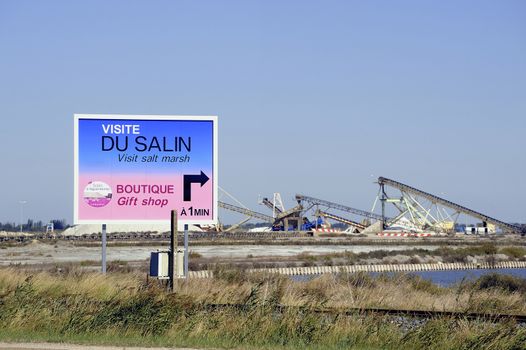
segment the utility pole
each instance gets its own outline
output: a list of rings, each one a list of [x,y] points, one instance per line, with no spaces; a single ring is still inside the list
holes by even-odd
[[[380,183],[381,195],[380,199],[381,203],[382,215],[381,213],[382,219],[382,229],[383,231],[386,227],[385,222],[385,203],[387,199],[387,196],[385,192],[384,185],[383,183]]]

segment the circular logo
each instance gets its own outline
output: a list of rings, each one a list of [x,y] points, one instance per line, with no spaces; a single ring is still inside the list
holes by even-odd
[[[111,187],[107,184],[103,182],[99,181],[93,181],[88,183],[84,190],[83,197],[87,204],[93,207],[103,207],[108,204],[111,200],[112,194]]]

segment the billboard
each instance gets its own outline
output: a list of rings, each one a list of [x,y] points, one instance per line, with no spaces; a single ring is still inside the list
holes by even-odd
[[[74,114],[74,224],[103,223],[163,223],[170,220],[171,209],[178,209],[179,222],[191,224],[217,224],[217,116],[110,115]]]

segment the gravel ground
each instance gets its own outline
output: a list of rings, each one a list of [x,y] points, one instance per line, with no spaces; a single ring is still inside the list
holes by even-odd
[[[101,260],[101,247],[78,247],[67,241],[50,244],[34,241],[26,245],[7,247],[0,248],[0,266],[7,266],[13,264],[41,264],[75,262],[91,260]],[[384,246],[380,245],[360,246],[337,245],[323,246],[302,246],[250,245],[236,245],[226,246],[200,246],[190,247],[190,251],[198,253],[204,257],[243,258],[250,254],[255,257],[268,256],[293,256],[301,253],[320,254],[349,251],[357,253],[378,250],[397,250],[410,249],[410,246]],[[107,261],[117,260],[126,261],[144,261],[150,257],[150,253],[159,250],[167,250],[169,246],[134,246],[122,247],[107,247]],[[418,246],[424,249],[436,249],[436,246]]]

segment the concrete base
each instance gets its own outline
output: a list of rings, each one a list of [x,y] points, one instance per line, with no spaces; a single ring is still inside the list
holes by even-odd
[[[526,261],[515,261],[513,262],[501,262],[493,264],[483,263],[447,263],[425,264],[390,264],[368,265],[327,266],[303,267],[279,268],[255,269],[248,270],[248,272],[255,273],[273,273],[287,275],[316,275],[328,273],[344,273],[367,272],[400,272],[423,271],[455,270],[478,269],[491,269],[514,268],[526,268]],[[189,271],[189,278],[209,278],[213,277],[212,271],[204,270],[202,271]]]
[[[376,234],[383,231],[383,229],[381,221],[378,221],[364,229],[361,233],[364,234]]]

